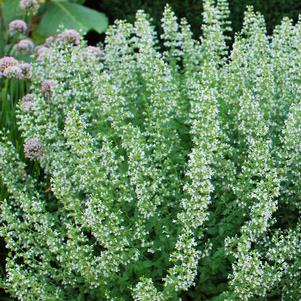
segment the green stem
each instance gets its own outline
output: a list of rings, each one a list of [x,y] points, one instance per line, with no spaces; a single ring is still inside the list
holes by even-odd
[[[12,140],[14,135],[14,126],[15,128],[14,121],[14,113],[15,115],[14,108],[14,104],[15,86],[15,82],[16,82],[13,78],[10,82],[10,87],[9,98],[7,102],[8,103],[7,106],[6,116],[7,116],[6,120],[6,124],[7,128],[9,131],[9,136],[10,140]]]
[[[11,55],[13,48],[15,45],[16,41],[18,41],[18,35],[16,34],[14,34],[12,38],[11,43],[9,43],[9,47],[5,53],[7,55]],[[8,45],[8,40],[7,43]]]
[[[6,115],[8,99],[7,95],[8,91],[9,81],[8,79],[5,79],[4,84],[4,88],[2,90],[1,108],[1,122],[0,126],[1,128],[5,128],[6,126]]]

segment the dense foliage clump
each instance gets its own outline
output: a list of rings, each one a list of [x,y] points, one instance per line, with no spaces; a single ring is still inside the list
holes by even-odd
[[[237,36],[230,55],[226,43],[229,27],[227,2],[204,0],[202,40],[194,40],[188,23],[183,19],[179,23],[168,5],[162,18],[164,49],[160,51],[156,34],[144,12],[138,11],[134,25],[119,20],[108,30],[104,49],[93,48],[64,39],[54,40],[33,68],[32,91],[20,104],[18,113],[19,127],[24,140],[25,162],[20,159],[13,145],[4,138],[0,144],[0,175],[10,194],[1,205],[1,233],[9,251],[2,287],[18,300],[132,300],[140,301],[195,300],[300,300],[301,267],[300,188],[301,163],[300,156],[301,105],[300,101],[301,23],[294,25],[286,18],[271,37],[267,36],[263,17],[250,8],[246,12],[243,31]]]

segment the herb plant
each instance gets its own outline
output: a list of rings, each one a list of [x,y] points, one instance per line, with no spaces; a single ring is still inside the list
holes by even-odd
[[[10,195],[1,204],[1,233],[9,250],[2,287],[18,300],[133,300],[138,301],[199,300],[300,300],[301,267],[300,190],[300,150],[301,108],[300,103],[301,23],[294,24],[287,18],[275,30],[273,36],[267,36],[263,17],[250,8],[246,11],[243,31],[237,35],[231,53],[226,45],[229,13],[226,0],[204,0],[202,39],[194,40],[186,19],[178,22],[170,7],[166,7],[162,21],[164,48],[160,50],[157,36],[146,14],[138,10],[134,26],[121,20],[108,29],[104,49],[86,46],[73,31],[65,31],[34,64],[31,91],[20,103],[18,111],[18,124],[24,140],[24,160],[5,136],[0,143],[0,175]]]

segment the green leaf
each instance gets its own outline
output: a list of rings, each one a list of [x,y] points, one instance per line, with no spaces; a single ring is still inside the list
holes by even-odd
[[[80,4],[84,4],[85,0],[70,0],[68,1]]]
[[[35,30],[36,31],[33,31],[32,35],[32,39],[38,44],[42,44],[45,39],[45,37]]]
[[[24,14],[20,8],[19,9],[19,4],[20,0],[5,0],[3,3],[3,17],[5,26],[7,27],[8,23],[11,21],[22,17]]]
[[[61,1],[56,0],[50,3],[48,8],[46,12],[42,18],[37,30],[38,33],[43,36],[46,37],[57,32],[60,26],[63,26],[64,28],[73,29],[80,31],[84,34],[90,30],[94,30],[99,33],[104,32],[108,25],[108,19],[104,14],[78,4]]]

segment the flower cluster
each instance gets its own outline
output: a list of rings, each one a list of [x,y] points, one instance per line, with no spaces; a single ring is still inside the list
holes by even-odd
[[[27,112],[31,111],[34,107],[35,106],[34,95],[32,94],[28,94],[24,96],[21,101],[20,105],[22,110],[26,112]]]
[[[25,34],[27,30],[27,24],[22,20],[15,20],[9,23],[9,31],[12,33],[16,32],[20,33]]]
[[[301,93],[300,84],[301,52],[301,21],[294,25],[287,18],[276,28],[272,37],[267,36],[263,17],[248,7],[242,32],[236,36],[230,55],[227,46],[229,26],[229,10],[226,0],[204,0],[203,35],[200,40],[195,40],[186,19],[179,22],[168,5],[163,13],[163,52],[159,48],[159,39],[146,14],[139,10],[134,25],[120,20],[108,29],[103,49],[85,46],[76,31],[66,30],[37,49],[37,62],[33,65],[32,90],[20,102],[18,113],[18,126],[24,140],[24,162],[19,156],[16,148],[4,138],[0,141],[0,176],[8,191],[8,196],[1,204],[1,234],[9,251],[3,282],[4,289],[19,300],[70,300],[167,301],[180,300],[181,296],[199,300],[300,300],[301,238],[300,204],[301,192]],[[14,71],[28,68],[12,58],[5,58],[0,61],[0,72]],[[41,167],[42,173],[29,173],[27,164]]]
[[[31,14],[36,14],[38,11],[40,6],[37,0],[20,0],[20,1],[19,5],[22,10],[26,11],[26,13]]]
[[[80,34],[76,31],[71,29],[66,29],[58,35],[56,36],[51,36],[46,39],[43,45],[40,45],[35,48],[36,55],[37,61],[41,62],[41,63],[46,61],[50,58],[51,54],[51,45],[53,46],[54,44],[61,47],[66,47],[64,46],[68,45],[72,47],[77,46],[80,44],[81,38]],[[92,46],[85,47],[86,51],[82,52],[87,56],[92,56],[99,57],[101,56],[101,52],[100,48]]]
[[[12,57],[4,57],[0,59],[0,77],[2,77],[10,79],[14,78],[15,79],[30,79],[32,75],[32,68],[31,64],[27,63],[18,62],[17,60]]]
[[[38,46],[37,48],[36,46],[35,52],[36,50],[37,61],[43,62],[45,60],[49,57],[50,53],[50,51],[51,51],[49,47],[43,46]]]
[[[0,72],[4,72],[4,70],[10,67],[13,67],[18,65],[18,61],[15,58],[11,57],[4,57],[0,59]]]
[[[42,146],[40,141],[36,138],[31,138],[26,141],[24,145],[24,151],[25,157],[32,160],[36,159],[40,157],[42,153]]]
[[[34,50],[35,46],[32,40],[28,39],[24,39],[22,40],[21,40],[17,43],[14,46],[14,50],[21,53],[30,53]]]
[[[53,95],[54,91],[55,83],[53,80],[43,80],[41,83],[41,91],[44,96],[49,96]]]
[[[58,35],[57,40],[62,42],[67,43],[74,45],[78,45],[80,42],[80,34],[76,31],[72,29],[65,29],[63,32]]]

